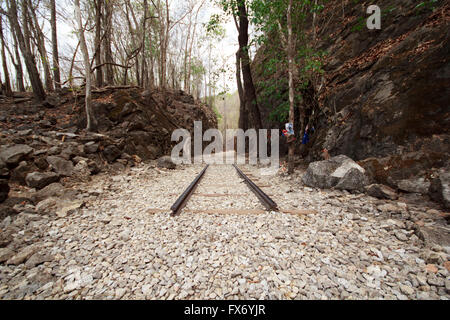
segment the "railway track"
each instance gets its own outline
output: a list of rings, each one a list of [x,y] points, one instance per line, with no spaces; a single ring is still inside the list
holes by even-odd
[[[258,198],[267,211],[278,211],[278,205],[259,187],[241,170],[238,166],[234,164],[233,166],[236,170],[241,179],[247,184],[249,188]],[[187,204],[189,200],[192,196],[205,175],[205,174],[209,167],[208,164],[196,177],[192,182],[171,207],[171,215],[174,216],[178,215],[181,211]],[[207,197],[234,196],[231,194],[225,194],[221,195],[213,194],[207,195],[202,195]]]

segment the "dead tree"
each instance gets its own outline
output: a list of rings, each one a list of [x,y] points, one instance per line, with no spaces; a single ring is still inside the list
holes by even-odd
[[[8,16],[12,25],[14,33],[16,34],[18,43],[25,61],[25,64],[28,72],[31,85],[32,86],[34,95],[36,100],[40,101],[44,101],[46,98],[46,94],[38,71],[36,62],[33,54],[30,47],[29,38],[29,31],[26,31],[27,27],[24,26],[24,31],[27,35],[27,39],[24,35],[20,26],[18,18],[17,7],[15,0],[9,1],[9,9]]]
[[[250,64],[249,47],[248,48],[249,36],[248,31],[249,27],[249,23],[246,6],[244,1],[238,1],[237,3],[239,18],[239,46],[242,65],[242,70],[245,98],[245,104],[248,111],[249,111],[252,118],[252,126],[257,130],[262,128],[262,122],[259,107],[257,101],[256,91],[254,86]]]
[[[51,12],[51,18],[52,40],[52,44],[53,66],[53,75],[54,85],[56,89],[60,89],[61,87],[61,81],[59,61],[58,43],[57,32],[57,28],[56,5],[55,0],[50,0]]]
[[[27,8],[29,12],[31,19],[27,20],[34,36],[34,39],[40,55],[42,64],[44,70],[44,74],[45,84],[47,91],[53,91],[54,89],[53,82],[50,65],[46,48],[45,43],[45,38],[36,15],[36,9],[38,9],[33,7],[31,0],[27,0],[28,2]]]
[[[83,54],[83,57],[86,83],[85,88],[85,107],[86,113],[87,125],[86,129],[88,132],[97,131],[97,122],[95,117],[92,111],[91,100],[91,93],[92,89],[91,80],[91,67],[90,63],[89,54],[86,42],[81,14],[80,4],[80,0],[75,0],[75,16],[77,20],[78,24],[78,34],[80,45],[81,50]]]
[[[12,92],[11,84],[10,79],[8,67],[6,59],[5,47],[5,43],[3,31],[3,18],[4,17],[0,16],[0,32],[1,50],[2,64],[4,73],[5,81],[5,94],[10,97],[13,95]]]

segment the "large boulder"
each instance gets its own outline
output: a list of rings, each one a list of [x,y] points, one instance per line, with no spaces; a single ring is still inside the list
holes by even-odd
[[[109,163],[112,163],[121,156],[121,152],[116,146],[112,145],[110,145],[104,149],[103,153],[105,157]]]
[[[0,179],[9,179],[10,175],[9,169],[7,167],[5,162],[0,158]]]
[[[365,189],[367,194],[373,197],[384,199],[394,200],[398,199],[398,195],[395,191],[395,190],[387,186],[380,184],[371,184],[373,185],[366,186]]]
[[[72,161],[65,160],[59,157],[55,156],[48,156],[46,159],[56,173],[62,176],[70,177],[73,173],[74,167]]]
[[[8,183],[8,180],[4,179],[0,179],[0,203],[4,202],[7,198],[10,190]]]
[[[172,161],[171,157],[167,156],[166,156],[159,158],[157,161],[157,166],[160,168],[172,169],[176,169],[176,164]]]
[[[15,166],[27,156],[29,155],[33,152],[33,148],[29,147],[28,145],[19,144],[3,149],[0,153],[0,157],[2,161],[8,165],[8,166],[13,167]]]
[[[448,156],[444,153],[428,152],[421,151],[417,152],[411,152],[400,154],[396,154],[382,158],[370,158],[360,161],[359,163],[366,171],[372,183],[377,183],[387,185],[394,188],[399,188],[399,182],[403,180],[402,187],[409,188],[404,180],[414,179],[414,177],[420,177],[425,172],[431,168],[438,168],[443,167],[446,163]]]
[[[450,208],[450,172],[441,172],[438,177],[432,180],[429,190],[429,196],[434,200],[443,204],[446,209]]]
[[[37,171],[37,167],[31,162],[22,161],[15,169],[11,170],[11,176],[10,180],[14,182],[16,182],[22,185],[26,185],[25,177],[26,179],[27,174]]]
[[[38,191],[31,197],[32,201],[36,204],[48,198],[53,197],[59,198],[63,196],[66,192],[67,191],[64,187],[64,186],[59,183],[54,183],[50,184],[44,188]]]
[[[407,179],[401,180],[397,182],[397,185],[399,189],[406,192],[413,193],[427,194],[428,191],[430,186],[430,182],[426,180],[424,179],[426,178],[413,178],[411,179]]]
[[[60,177],[60,175],[56,173],[50,172],[40,173],[42,172],[32,172],[34,173],[29,173],[26,177],[26,182],[29,187],[38,189],[42,189],[52,183],[57,182],[59,181]]]
[[[92,154],[97,152],[99,148],[99,144],[94,141],[90,141],[84,145],[84,149],[86,154]]]
[[[72,213],[84,205],[84,201],[80,200],[76,200],[74,201],[64,201],[60,203],[59,203],[58,207],[56,211],[56,215],[61,218],[63,218],[67,217],[67,215]]]
[[[77,159],[78,161],[74,169],[74,173],[72,177],[72,178],[76,180],[85,182],[89,182],[91,179],[90,177],[92,173],[89,166],[88,161],[90,160],[83,158]]]
[[[343,190],[357,190],[362,191],[365,186],[369,184],[368,178],[365,174],[365,170],[350,158],[344,155],[339,155],[341,156],[334,157],[328,160],[315,162],[311,163],[302,179],[303,183],[308,186],[324,189],[335,188]]]

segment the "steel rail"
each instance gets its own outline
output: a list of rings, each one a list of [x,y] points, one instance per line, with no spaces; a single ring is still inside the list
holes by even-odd
[[[249,178],[240,170],[236,164],[233,164],[233,165],[239,174],[244,180],[250,188],[261,201],[268,211],[277,211],[278,209],[278,205],[265,193]]]
[[[187,202],[192,195],[205,173],[209,166],[208,164],[200,173],[195,179],[188,187],[178,199],[170,209],[172,210],[172,214],[170,215],[174,216],[178,214],[185,206]]]

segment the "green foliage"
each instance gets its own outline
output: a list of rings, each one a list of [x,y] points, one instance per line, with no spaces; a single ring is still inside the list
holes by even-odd
[[[417,11],[417,12],[429,10],[434,11],[438,3],[438,0],[426,0],[428,1],[423,1],[418,4],[415,8]]]
[[[216,117],[218,121],[222,120],[223,116],[221,114],[218,110],[216,106],[214,104],[212,107],[213,112],[216,114]]]
[[[290,106],[288,101],[284,101],[273,110],[271,112],[269,115],[269,119],[270,121],[283,123],[288,121],[289,118]]]
[[[222,39],[226,36],[226,31],[222,24],[224,22],[222,16],[221,16],[217,14],[213,14],[208,22],[203,24],[206,31],[206,33],[208,37],[212,37],[216,39]]]
[[[289,87],[286,72],[288,63],[286,50],[281,49],[282,37],[287,38],[287,25],[286,16],[288,5],[288,0],[255,0],[250,3],[252,15],[251,21],[254,25],[259,35],[254,41],[259,44],[264,44],[265,55],[267,59],[260,65],[260,71],[265,81],[258,82],[259,94],[259,103],[265,105],[274,105],[269,116],[270,121],[284,122],[289,120]],[[306,24],[313,14],[321,14],[327,1],[298,0],[293,2],[292,14],[293,32],[296,38],[296,52],[295,63],[298,75],[295,81],[295,106],[300,105],[302,98],[302,91],[307,88],[315,75],[324,73],[322,59],[326,54],[326,52],[314,49],[305,31],[311,27]]]
[[[352,27],[351,31],[354,32],[358,32],[362,30],[366,25],[366,21],[364,17],[360,17],[357,19],[357,23]]]
[[[388,6],[388,7],[382,10],[382,15],[386,15],[391,13],[396,10],[397,10],[397,8],[393,6]]]
[[[285,77],[277,80],[272,78],[268,80],[260,83],[257,86],[261,89],[260,94],[258,97],[258,103],[262,104],[264,101],[267,105],[268,102],[274,104],[274,108],[271,111],[269,115],[269,120],[275,122],[284,122],[288,121],[290,108],[288,96],[289,96],[288,87],[288,81]],[[307,86],[308,81],[304,81],[301,86],[297,86],[295,92],[295,104],[297,105],[301,104],[302,96],[301,92],[305,86]]]
[[[322,60],[327,54],[327,52],[322,50],[315,51],[311,47],[307,46],[302,46],[298,51],[297,59],[303,61],[301,66],[300,75],[304,81],[308,86],[308,81],[305,81],[310,78],[312,74],[322,74],[325,72],[322,68],[323,64]]]
[[[256,67],[264,80],[259,80],[257,84],[258,90],[258,104],[263,105],[273,105],[269,117],[270,121],[284,122],[289,119],[289,89],[287,73],[288,63],[286,47],[281,40],[288,36],[287,23],[288,0],[217,0],[226,14],[238,16],[237,11],[238,1],[245,1],[249,20],[255,31],[252,35],[251,45],[257,44],[263,47],[265,60]],[[322,60],[326,52],[313,49],[310,34],[305,33],[312,28],[310,24],[313,14],[318,15],[323,11],[328,0],[294,0],[291,13],[293,22],[292,27],[295,40],[296,50],[295,65],[298,72],[295,81],[295,105],[299,105],[302,99],[302,92],[316,76],[324,73]],[[212,27],[218,19],[214,17],[211,23]]]
[[[202,75],[206,72],[206,68],[203,66],[203,62],[199,59],[197,57],[193,57],[193,60],[191,66],[191,73],[194,77],[197,76]]]

